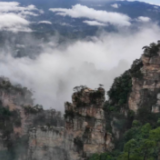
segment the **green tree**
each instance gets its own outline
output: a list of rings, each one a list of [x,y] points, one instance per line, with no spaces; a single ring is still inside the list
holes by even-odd
[[[138,142],[134,139],[129,140],[125,145],[124,148],[124,152],[120,155],[119,160],[133,160],[133,155],[135,158],[135,154],[137,143]]]
[[[142,140],[140,144],[139,150],[143,158],[143,160],[152,160],[153,159],[154,149],[156,146],[156,142],[152,140],[146,139],[144,140]]]

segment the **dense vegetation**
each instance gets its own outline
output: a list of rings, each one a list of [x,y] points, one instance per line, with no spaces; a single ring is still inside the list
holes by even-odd
[[[18,158],[25,153],[26,155],[27,149],[27,144],[26,142],[28,138],[29,137],[25,136],[20,137],[17,133],[15,136],[16,139],[12,138],[14,131],[14,127],[20,127],[21,125],[21,119],[19,111],[17,110],[10,111],[9,108],[10,107],[5,106],[5,108],[0,100],[0,132],[2,133],[1,137],[3,141],[1,142],[3,146],[8,148],[8,152],[7,150],[1,150],[0,155],[0,159],[2,159],[9,160]]]
[[[159,49],[160,45],[160,41],[156,42],[158,43],[152,43],[148,46],[145,46],[141,49],[144,49],[144,55],[148,57],[151,57],[159,55],[158,54]]]
[[[127,71],[119,77],[115,79],[113,84],[108,92],[109,100],[105,102],[104,106],[104,110],[106,115],[106,130],[112,133],[114,139],[115,149],[111,152],[107,152],[100,154],[95,154],[90,157],[89,160],[158,160],[160,157],[160,113],[152,113],[151,110],[152,105],[149,101],[154,101],[154,92],[148,93],[147,89],[146,91],[148,94],[152,94],[153,96],[147,96],[146,105],[142,106],[138,109],[137,113],[135,113],[129,109],[128,104],[128,98],[130,93],[132,89],[132,76],[139,81],[143,80],[143,75],[141,71],[143,64],[141,59],[134,60],[134,62],[130,70]],[[143,46],[144,52],[143,56],[149,57],[153,57],[157,56],[160,48],[160,41],[159,40],[157,44],[152,42],[149,46]],[[116,137],[113,131],[113,127],[115,131],[119,133],[119,137]],[[145,93],[145,89],[141,91]]]
[[[34,102],[32,91],[31,92],[28,88],[24,87],[23,87],[19,84],[13,85],[7,78],[1,77],[0,78],[0,96],[3,93],[5,93],[13,96],[13,99],[12,99],[14,103],[14,104],[21,105],[24,103],[31,104],[33,104],[33,100]]]
[[[113,84],[111,88],[108,92],[108,95],[110,100],[106,102],[104,106],[104,110],[108,112],[117,111],[119,111],[121,108],[123,104],[124,106],[127,102],[129,95],[129,94],[131,91],[132,87],[132,83],[131,76],[129,71],[127,71],[119,77],[115,79]]]
[[[158,158],[159,153],[160,149],[160,129],[159,124],[160,126],[160,120],[158,120],[156,124],[157,126],[156,128],[152,127],[150,123],[145,123],[147,124],[142,125],[140,121],[136,120],[134,120],[132,124],[132,128],[128,130],[120,141],[122,144],[122,148],[115,148],[118,149],[113,152],[111,152],[100,154],[95,154],[88,160],[157,160]]]
[[[102,85],[100,83],[100,87],[99,85],[98,89],[92,90],[85,86],[78,86],[74,87],[74,91],[75,91],[72,97],[74,101],[74,102],[78,108],[86,106],[89,104],[97,104],[97,106],[100,101],[98,100],[102,100],[102,102],[105,98],[105,95],[104,90]],[[85,98],[89,100],[84,100]]]
[[[43,106],[36,104],[38,105],[33,106],[27,105],[28,106],[24,105],[26,106],[22,105],[22,106],[24,109],[25,110],[25,114],[35,114],[39,113],[43,111]]]

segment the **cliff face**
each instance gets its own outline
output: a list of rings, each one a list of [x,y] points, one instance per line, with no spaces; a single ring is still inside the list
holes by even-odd
[[[18,85],[12,85],[8,79],[0,77],[0,82],[0,159],[9,160],[26,160],[39,159],[43,153],[47,151],[47,155],[49,158],[50,154],[46,147],[60,147],[56,144],[59,143],[59,139],[57,138],[62,129],[59,127],[64,126],[64,122],[62,118],[60,113],[53,110],[43,110],[42,106],[38,105],[34,106],[33,103],[32,94],[29,90]],[[51,155],[54,156],[58,155],[57,149],[54,149]],[[51,127],[54,134],[49,134],[47,128],[52,125],[49,130],[51,131]],[[55,139],[54,143],[52,143],[50,136],[52,135]],[[59,156],[64,154],[63,151]],[[42,145],[43,143],[44,141],[44,145]],[[56,157],[53,159],[57,159]],[[65,138],[60,138],[63,139]],[[41,157],[44,158],[46,157]],[[64,159],[66,158],[61,158]]]
[[[94,153],[101,153],[108,150],[109,151],[115,147],[112,143],[112,135],[106,132],[105,127],[105,120],[104,115],[103,106],[105,99],[105,93],[104,89],[100,87],[96,90],[92,90],[84,87],[79,87],[72,97],[72,103],[65,103],[65,124],[60,112],[56,112],[55,110],[43,110],[42,106],[38,105],[34,106],[33,104],[32,93],[26,88],[20,86],[16,86],[11,84],[8,79],[4,78],[0,78],[0,116],[2,124],[0,122],[0,158],[7,160],[68,160],[80,160],[85,159],[89,156]]]
[[[153,43],[149,46],[144,46],[144,52],[141,57],[141,58],[134,61],[130,69],[125,72],[119,77],[115,78],[114,82],[111,88],[108,92],[109,100],[105,102],[104,107],[106,118],[109,121],[106,121],[106,130],[111,130],[115,139],[120,139],[128,129],[130,129],[132,125],[132,121],[136,119],[145,122],[149,119],[154,116],[156,120],[160,111],[160,42],[156,43],[158,44]],[[151,113],[155,113],[155,115],[149,114]]]
[[[37,126],[36,128],[32,128],[30,132],[29,147],[29,155],[30,159],[41,160],[45,159],[46,160],[51,160],[49,159],[57,160],[55,159],[64,160],[77,160],[84,159],[94,153],[101,153],[107,150],[113,150],[112,138],[111,134],[107,133],[105,130],[105,124],[103,108],[105,90],[101,88],[97,90],[91,90],[87,88],[82,88],[73,94],[72,99],[72,103],[66,102],[65,105],[65,127],[43,126]]]
[[[88,88],[83,88],[73,94],[72,99],[73,104],[69,103],[66,103],[65,108],[65,114],[66,122],[65,126],[66,130],[70,137],[74,147],[81,155],[88,156],[94,153],[99,153],[103,152],[107,150],[111,150],[113,149],[112,138],[111,134],[106,132],[105,129],[105,121],[103,107],[104,102],[105,98],[105,92],[103,88],[99,88],[96,90],[92,90]]]
[[[56,126],[50,119],[52,117],[54,117],[54,120],[61,119],[61,115],[58,113],[52,110],[49,110],[47,114],[47,118],[50,114],[51,117],[49,118],[50,120],[47,122],[50,122],[50,124],[44,122],[39,125],[37,125],[34,127],[30,128],[29,132],[28,151],[28,159],[31,160],[52,160],[50,159],[57,160],[55,159],[64,160],[69,160],[68,149],[68,145],[67,147],[68,141],[66,138],[65,132],[62,121],[57,122]],[[43,119],[39,120],[41,121],[42,120],[43,122]]]
[[[136,73],[137,71],[139,75],[135,76],[132,76],[132,91],[129,98],[129,108],[134,111],[137,112],[138,109],[144,107],[155,113],[159,112],[160,106],[160,53],[159,49],[160,45],[158,43],[157,45],[155,44],[156,45],[149,48],[148,46],[148,50],[145,50],[143,55],[142,55],[141,59],[135,61],[132,66],[131,71],[135,69],[137,66]],[[157,51],[154,51],[151,55],[151,51],[149,50],[156,48],[157,46]]]
[[[0,155],[0,159],[7,159],[7,160],[12,158],[14,159],[19,157],[23,157],[22,159],[26,158],[27,154],[27,142],[26,144],[28,137],[27,132],[30,124],[25,113],[25,111],[22,105],[32,105],[33,101],[31,92],[26,88],[22,88],[21,86],[12,85],[8,79],[0,77],[0,82],[0,149],[1,153]],[[18,153],[17,155],[18,150],[21,145],[21,152],[20,154]],[[19,144],[24,144],[22,145]]]
[[[160,43],[156,44],[153,44],[149,47],[145,47],[145,51],[140,59],[135,60],[130,69],[114,80],[113,84],[108,92],[109,100],[105,102],[105,90],[101,87],[95,90],[92,90],[83,86],[75,87],[75,91],[72,96],[72,103],[66,102],[65,105],[65,115],[63,120],[61,113],[54,110],[43,110],[42,106],[38,105],[33,105],[32,93],[26,88],[19,86],[12,85],[7,78],[0,78],[0,159],[9,160],[80,160],[84,160],[94,153],[101,153],[111,151],[114,149],[114,142],[121,138],[127,130],[131,128],[133,120],[137,120],[141,119],[142,124],[144,117],[138,117],[140,109],[143,109],[143,113],[139,114],[146,116],[146,113],[152,114],[152,117],[156,115],[155,122],[159,118],[160,108]]]

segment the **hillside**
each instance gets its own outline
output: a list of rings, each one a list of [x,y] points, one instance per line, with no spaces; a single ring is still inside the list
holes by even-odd
[[[75,87],[72,97],[72,102],[66,102],[64,107],[65,109],[64,119],[60,113],[52,109],[45,111],[41,105],[34,105],[34,101],[32,97],[32,92],[21,86],[12,84],[7,78],[1,77],[0,82],[0,159],[9,160],[83,160],[153,160],[159,160],[160,126],[160,44],[159,40],[158,43],[152,43],[148,46],[143,46],[144,52],[140,58],[134,61],[130,69],[126,71],[119,77],[115,79],[110,89],[107,93],[109,98],[106,102],[105,97],[105,90],[101,84],[97,89],[93,90],[85,86]]]

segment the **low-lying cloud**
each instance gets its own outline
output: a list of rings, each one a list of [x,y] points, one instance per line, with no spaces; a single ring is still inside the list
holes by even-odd
[[[160,31],[160,29],[155,25],[138,28],[140,29],[134,32],[130,30],[126,31],[122,30],[116,33],[101,32],[98,36],[91,37],[89,41],[88,39],[81,40],[77,40],[65,46],[57,48],[53,47],[56,41],[52,40],[49,43],[41,44],[43,49],[41,50],[41,54],[35,59],[31,59],[26,57],[20,58],[14,58],[11,54],[12,50],[7,54],[6,52],[0,54],[0,74],[10,78],[12,82],[21,84],[24,86],[26,86],[34,91],[35,103],[43,104],[44,108],[48,108],[52,107],[57,109],[63,111],[63,105],[65,101],[71,101],[71,95],[73,92],[73,87],[80,85],[86,85],[91,88],[96,88],[100,84],[104,84],[104,88],[108,91],[113,81],[113,79],[123,73],[127,69],[129,68],[131,64],[134,59],[139,58],[142,52],[141,48],[146,45],[154,41],[158,40]]]
[[[120,7],[119,6],[117,3],[115,3],[111,5],[111,7],[116,8],[116,9]]]
[[[4,31],[4,30],[16,32],[21,31],[25,32],[29,32],[32,30],[29,28],[30,20],[29,22],[28,17],[33,16],[38,16],[39,13],[40,15],[40,10],[38,10],[34,5],[24,6],[26,7],[21,6],[18,2],[0,2],[0,31]]]
[[[152,20],[148,17],[140,16],[140,18],[139,16],[137,20],[141,22],[148,22]]]
[[[95,20],[102,23],[111,24],[117,26],[129,26],[131,25],[130,21],[131,19],[127,15],[119,13],[113,12],[109,12],[102,10],[96,10],[80,4],[78,4],[74,6],[73,5],[71,9],[61,8],[50,8],[49,10],[56,13],[58,15],[65,16],[69,16],[73,18],[87,18],[91,20]]]
[[[6,30],[15,32],[20,31],[30,31],[32,30],[28,27],[29,25],[29,21],[28,21],[25,19],[21,17],[16,15],[17,14],[8,13],[10,14],[4,14],[0,15],[0,30]]]
[[[106,24],[95,21],[90,21],[86,20],[82,22],[88,24],[86,25],[95,26],[106,26]]]
[[[40,21],[37,23],[42,24],[50,24],[51,26],[52,22],[44,20],[45,21]]]

